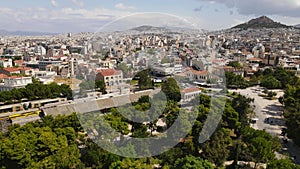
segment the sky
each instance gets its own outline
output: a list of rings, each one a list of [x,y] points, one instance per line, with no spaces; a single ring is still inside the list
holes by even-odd
[[[226,29],[259,16],[265,15],[279,22],[289,25],[293,25],[300,24],[300,0],[29,0],[11,0],[7,1],[0,1],[0,29],[11,31],[31,31],[59,33],[76,32],[95,32],[101,30],[105,24],[105,29],[118,28],[133,26],[153,24],[159,24],[180,27],[184,21],[187,26],[195,27],[200,29],[215,30]]]

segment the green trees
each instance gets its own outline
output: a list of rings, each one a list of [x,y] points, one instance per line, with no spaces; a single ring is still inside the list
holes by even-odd
[[[288,85],[294,85],[297,81],[297,76],[295,76],[295,73],[288,71],[287,71],[282,68],[278,67],[275,69],[274,70],[269,68],[262,71],[261,70],[255,73],[255,74],[250,80],[251,83],[258,80],[262,83],[260,85],[269,89],[278,89],[287,88]],[[255,84],[257,83],[252,83]]]
[[[211,163],[207,162],[209,161],[204,160],[199,157],[189,156],[185,156],[187,157],[177,159],[173,167],[170,168],[175,169],[207,169],[212,169],[214,168]]]
[[[180,158],[183,158],[184,157],[184,153],[180,147],[175,147],[158,156],[158,158],[162,160],[161,165],[165,166],[169,166],[174,165],[175,161]]]
[[[135,76],[138,77],[138,85],[140,90],[152,89],[153,87],[153,85],[150,74],[150,70],[146,69],[148,70],[144,70],[140,72]]]
[[[123,134],[123,135],[127,135],[130,131],[128,128],[128,125],[130,124],[127,123],[125,118],[119,113],[118,113],[116,109],[112,109],[111,114],[107,114],[105,117],[105,121],[106,119],[110,125],[117,131]]]
[[[294,85],[297,81],[298,78],[296,77],[294,72],[288,71],[283,69],[283,68],[278,67],[274,69],[272,69],[268,68],[264,70],[260,70],[255,73],[254,76],[252,76],[249,82],[249,86],[250,84],[251,86],[260,84],[260,85],[269,89],[283,89],[287,88],[288,85]]]
[[[238,111],[237,113],[231,105],[230,102],[227,101],[225,105],[225,109],[224,110],[222,120],[223,118],[222,123],[223,121],[223,126],[229,128],[229,129],[233,129],[237,130],[240,129],[241,122],[239,122],[239,116]]]
[[[241,64],[237,61],[232,61],[230,62],[229,62],[228,66],[231,66],[235,68],[240,69],[242,68]]]
[[[9,128],[8,132],[0,138],[0,168],[14,168],[18,169],[25,168],[31,169],[50,168],[60,168],[65,169],[74,168],[82,166],[82,162],[80,159],[81,155],[78,147],[78,141],[80,138],[79,132],[83,131],[75,114],[68,116],[57,116],[55,119],[51,116],[46,116],[42,122],[28,123],[22,127],[15,125]]]
[[[138,159],[134,160],[132,159],[126,158],[121,161],[119,161],[115,162],[110,165],[109,169],[129,169],[127,168],[134,169],[153,169],[154,167],[154,163],[159,164],[159,162],[155,162],[158,160],[144,159]]]
[[[176,102],[179,102],[181,100],[181,96],[180,89],[175,79],[171,78],[168,78],[167,81],[162,83],[162,92],[164,92],[166,96],[169,99],[167,100],[172,100]]]
[[[281,84],[280,81],[278,81],[275,77],[271,76],[268,76],[264,78],[263,79],[261,82],[261,86],[266,87],[268,89],[277,89],[281,88]]]
[[[250,153],[252,160],[257,163],[261,162],[266,163],[267,163],[275,159],[275,151],[276,151],[280,150],[281,146],[281,144],[278,138],[274,137],[267,133],[263,129],[262,131],[253,129],[253,128],[248,127],[244,129],[243,137],[243,141],[246,143],[247,147],[243,148],[245,149],[244,154],[249,153]]]
[[[84,168],[100,169],[103,168],[109,168],[110,165],[115,162],[122,160],[121,157],[118,156],[114,154],[112,154],[102,149],[95,143],[91,140],[87,140],[85,144],[86,146],[86,147],[82,149],[82,153],[81,160],[85,167]]]
[[[280,150],[280,143],[275,136],[273,137],[264,131],[258,131],[249,127],[249,116],[253,111],[250,104],[253,100],[240,95],[226,101],[224,112],[214,134],[203,145],[198,142],[199,136],[210,112],[214,114],[219,105],[211,106],[211,98],[206,95],[200,95],[198,103],[194,105],[193,111],[198,114],[196,121],[192,129],[186,137],[180,139],[180,143],[163,154],[151,158],[139,159],[131,159],[118,156],[110,153],[99,147],[96,143],[102,143],[89,139],[83,132],[82,125],[88,128],[86,132],[97,138],[109,139],[110,143],[121,134],[126,135],[132,133],[131,137],[152,137],[148,129],[155,129],[155,120],[147,125],[131,121],[122,116],[124,112],[131,117],[138,114],[133,110],[136,108],[146,114],[150,108],[159,111],[163,106],[161,118],[169,128],[178,117],[180,110],[178,103],[170,99],[165,106],[159,101],[150,104],[149,100],[154,99],[158,100],[157,97],[150,98],[146,96],[139,99],[138,103],[133,103],[134,107],[111,108],[107,114],[100,112],[87,113],[79,115],[80,123],[75,113],[69,116],[59,116],[55,117],[49,116],[44,117],[41,122],[29,123],[22,127],[16,125],[11,127],[6,134],[0,134],[0,167],[13,168],[31,168],[35,169],[42,168],[87,168],[92,169],[109,168],[113,169],[130,168],[153,168],[156,166],[163,168],[210,168],[223,167],[223,163],[230,160],[241,161],[250,161],[268,163],[268,168],[281,168],[280,162],[274,160],[274,151]],[[286,91],[284,99],[288,99],[286,105],[290,107],[289,111],[299,107],[299,98],[300,89],[293,87]],[[147,154],[148,148],[139,149],[149,143],[145,142],[137,143],[141,145],[127,147],[122,150],[128,154],[137,154],[140,150]],[[106,126],[113,128],[113,130],[107,130],[108,132],[112,131],[112,136],[108,138],[105,132],[101,133],[98,131],[104,131]],[[190,128],[183,120],[177,131],[183,128]],[[120,143],[128,141],[124,137],[120,137]],[[188,116],[190,111],[187,111],[183,113]],[[281,162],[290,166],[289,162]],[[105,125],[101,130],[98,126]],[[171,86],[177,83],[169,82]],[[132,131],[128,128],[132,125]],[[234,167],[237,167],[237,163],[234,163]],[[104,120],[108,123],[103,125]],[[53,92],[58,92],[57,88]],[[208,109],[212,107],[212,112]],[[123,110],[122,114],[118,111]],[[99,133],[94,135],[95,131]]]
[[[13,102],[21,102],[21,99],[27,99],[30,101],[40,99],[63,97],[72,98],[72,92],[69,86],[64,84],[60,85],[53,83],[45,85],[38,81],[34,80],[32,84],[28,84],[25,88],[17,89],[13,89],[9,91],[0,92],[0,102],[5,102],[3,103],[9,104]]]
[[[288,159],[282,159],[278,160],[275,160],[271,162],[267,165],[267,169],[300,169],[300,165],[297,165],[293,163]]]
[[[276,96],[278,94],[275,92],[269,91],[267,94],[268,97],[272,98]]]
[[[248,84],[243,77],[239,75],[236,75],[232,72],[225,72],[226,80],[226,84],[228,88],[244,88],[248,87]]]
[[[256,163],[261,162],[267,162],[274,159],[275,157],[275,155],[273,151],[272,150],[272,142],[261,137],[257,137],[259,138],[254,138],[250,140],[250,151],[252,154],[253,159]]]
[[[246,98],[245,96],[239,95],[238,96],[234,98],[231,102],[231,104],[235,111],[239,114],[238,117],[240,125],[240,127],[239,128],[235,128],[235,131],[238,136],[240,136],[245,128],[249,126],[249,116],[251,116],[254,112],[253,113],[253,109],[250,105],[254,100],[250,98]]]
[[[273,76],[279,81],[280,81],[281,85],[282,88],[286,88],[289,85],[295,85],[296,81],[297,83],[298,78],[295,74],[294,72],[287,71],[282,68],[279,68],[279,67],[275,69]]]
[[[106,94],[107,93],[106,90],[106,86],[104,82],[105,81],[100,80],[96,81],[91,80],[89,81],[85,81],[81,83],[80,82],[79,88],[80,86],[80,91],[81,95],[85,95],[88,91],[92,91],[97,90],[101,92],[102,94]]]
[[[106,94],[107,93],[106,90],[106,86],[104,81],[100,80],[99,80],[95,82],[95,88],[101,92],[102,94]]]
[[[222,128],[222,129],[215,132],[209,141],[208,141],[203,145],[202,150],[203,151],[202,156],[203,158],[208,160],[208,161],[212,162],[218,166],[222,166],[223,164],[229,156],[230,151],[229,150],[228,148],[232,141],[230,137],[230,131],[226,129]]]
[[[91,80],[89,81],[85,81],[80,83],[79,86],[81,90],[91,90],[95,89],[95,81]]]
[[[272,69],[268,68],[266,69],[262,72],[263,76],[272,76],[274,72],[273,71]]]
[[[80,154],[76,144],[74,144],[76,137],[68,137],[62,132],[58,132],[59,130],[52,129],[49,127],[34,127],[30,122],[23,127],[17,127],[9,131],[8,136],[1,140],[0,146],[1,150],[1,161],[3,166],[10,168],[13,166],[17,166],[17,168],[37,168],[41,167],[54,168],[70,168],[79,164],[80,162],[79,158]],[[75,130],[69,130],[66,132],[70,135],[76,135]]]
[[[299,124],[300,118],[300,80],[298,80],[298,82],[293,86],[288,85],[283,98],[284,108],[284,115],[286,122],[287,127],[287,131],[288,137],[293,139],[295,144],[300,145],[300,134],[299,136],[300,130],[300,122]]]

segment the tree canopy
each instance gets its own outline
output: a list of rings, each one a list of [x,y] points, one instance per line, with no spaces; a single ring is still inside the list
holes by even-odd
[[[284,115],[286,122],[287,127],[287,131],[288,137],[294,139],[295,144],[300,145],[300,134],[299,136],[300,130],[300,122],[299,124],[300,118],[300,80],[298,80],[298,81],[296,84],[292,86],[288,85],[283,98],[284,110]]]
[[[1,166],[8,168],[28,168],[32,169],[47,168],[71,168],[75,166],[80,164],[80,153],[76,143],[77,134],[74,128],[64,125],[59,127],[49,126],[45,123],[38,123],[27,123],[24,127],[17,126],[13,126],[13,128],[10,128],[8,133],[6,137],[1,139],[0,145],[1,153]],[[67,119],[69,118],[63,117]]]
[[[184,169],[212,169],[214,168],[211,163],[207,162],[209,161],[204,160],[199,157],[191,156],[185,156],[187,157],[177,159],[175,162],[174,167],[173,165],[172,169],[179,169],[177,168]]]
[[[300,165],[297,165],[291,162],[291,160],[287,159],[281,159],[279,160],[275,160],[271,162],[267,165],[267,169],[300,169]]]
[[[241,64],[237,61],[232,61],[228,63],[228,66],[231,66],[235,68],[240,69],[242,68]]]
[[[138,85],[140,90],[152,89],[153,87],[153,85],[150,74],[150,70],[148,69],[146,70],[144,70],[138,73],[135,78],[138,78]]]
[[[0,102],[3,102],[7,104],[10,104],[14,102],[21,102],[21,99],[27,99],[30,101],[40,99],[48,99],[52,98],[63,97],[72,98],[72,92],[69,86],[64,84],[60,85],[56,84],[58,83],[43,84],[37,80],[33,80],[33,83],[26,85],[25,88],[15,89],[15,88],[9,91],[6,91],[0,92]]]
[[[228,88],[245,88],[249,86],[249,85],[241,75],[236,75],[232,72],[225,72],[226,80],[226,84]]]
[[[252,129],[249,124],[249,115],[254,112],[250,104],[254,100],[238,95],[232,99],[225,99],[225,106],[224,113],[221,117],[220,122],[212,136],[206,140],[203,144],[198,143],[199,135],[210,113],[215,114],[217,109],[219,102],[212,100],[208,95],[199,95],[199,104],[195,104],[191,110],[182,112],[179,105],[176,101],[170,99],[164,105],[160,101],[151,103],[151,99],[159,100],[160,95],[152,98],[146,96],[139,99],[138,103],[133,103],[133,106],[126,106],[119,108],[112,108],[104,112],[94,112],[82,114],[73,114],[69,116],[58,116],[54,117],[50,116],[43,117],[40,122],[28,123],[23,126],[14,125],[9,128],[7,133],[0,134],[0,168],[14,168],[18,169],[25,168],[90,168],[94,169],[103,168],[153,168],[158,167],[165,168],[212,168],[223,167],[225,161],[252,161],[258,163],[267,163],[271,167],[280,164],[274,160],[274,152],[280,149],[280,143],[277,137],[274,137],[264,131],[260,131]],[[139,138],[156,137],[152,135],[153,130],[161,133],[168,129],[178,117],[179,113],[184,113],[188,119],[184,119],[178,129],[189,128],[187,124],[189,115],[192,111],[198,115],[194,125],[185,137],[180,139],[180,142],[175,146],[162,154],[157,156],[139,159],[132,159],[118,156],[107,151],[98,146],[98,141],[91,138],[96,137],[108,139],[112,142],[115,138],[120,137],[119,143],[127,142],[121,134]],[[145,123],[139,123],[131,121],[129,117],[125,117],[122,115],[137,116],[139,112],[143,115],[153,108],[155,113],[161,112],[159,119],[167,124],[160,131],[156,125],[157,121],[153,121]],[[141,145],[127,147],[121,150],[128,154],[148,153],[147,145],[147,141],[137,143]],[[113,129],[111,134],[113,137],[106,137],[105,132],[100,133],[99,127],[104,125],[101,120],[107,121],[107,125]],[[288,90],[290,96],[296,97],[295,88]],[[217,105],[211,106],[212,101],[216,102]],[[299,102],[290,102],[291,106]],[[140,151],[140,146],[147,147]],[[92,134],[98,131],[98,136]],[[140,110],[140,112],[133,111],[135,109]],[[177,84],[171,81],[171,85]],[[120,114],[120,110],[125,111]],[[171,135],[177,133],[167,133]],[[237,162],[232,165],[237,166]]]
[[[168,78],[167,81],[163,82],[161,88],[162,86],[162,92],[164,92],[166,96],[169,100],[174,100],[172,101],[179,102],[181,100],[181,96],[180,89],[175,79],[173,78]]]

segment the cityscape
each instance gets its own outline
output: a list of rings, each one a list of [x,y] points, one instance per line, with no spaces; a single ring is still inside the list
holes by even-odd
[[[198,0],[203,5],[195,8],[196,1],[182,7],[193,7],[195,13],[215,12],[212,17],[222,17],[219,10],[228,12],[224,18],[234,17],[246,20],[235,22],[228,18],[228,22],[219,20],[225,27],[211,23],[210,19],[202,20],[195,17],[184,17],[184,10],[179,10],[183,15],[179,16],[166,13],[164,7],[159,7],[160,12],[149,12],[145,8],[143,12],[130,13],[140,8],[139,3],[126,5],[122,2],[116,4],[113,10],[103,8],[101,14],[84,13],[89,4],[76,0],[71,2],[83,13],[94,19],[90,23],[78,16],[78,27],[72,29],[73,22],[68,22],[67,15],[57,19],[53,13],[63,2],[52,0],[51,14],[54,18],[41,22],[41,25],[58,22],[64,17],[69,25],[62,24],[56,28],[39,29],[34,19],[24,24],[24,29],[19,25],[22,21],[12,24],[5,20],[0,32],[0,167],[4,169],[59,169],[63,168],[98,169],[102,168],[117,169],[129,168],[142,169],[160,168],[165,169],[214,169],[254,169],[258,168],[273,169],[300,169],[300,21],[296,19],[299,2],[282,4],[277,1],[266,10],[258,6],[255,17],[250,17],[252,11],[246,10],[242,2],[235,2],[235,12],[230,0],[225,2],[205,0]],[[11,8],[0,8],[3,14],[0,18],[11,17]],[[274,11],[280,5],[290,8],[290,12]],[[65,13],[77,15],[74,8],[62,8]],[[43,18],[42,8],[37,13]],[[214,25],[216,29],[211,29],[208,25]],[[170,11],[177,9],[174,4]],[[102,6],[109,5],[104,1]],[[282,17],[288,18],[285,23]],[[32,17],[29,11],[28,18]]]

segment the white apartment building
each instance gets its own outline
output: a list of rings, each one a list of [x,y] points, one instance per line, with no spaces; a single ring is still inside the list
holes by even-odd
[[[0,91],[9,91],[13,89],[14,88],[23,88],[28,84],[32,83],[32,78],[30,77],[14,76],[10,76],[12,77],[8,77],[3,79],[3,83],[0,84]]]
[[[49,84],[55,81],[54,80],[54,79],[57,74],[56,72],[45,71],[41,71],[37,70],[38,71],[33,71],[32,75],[44,84]]]
[[[181,96],[182,100],[180,101],[185,102],[186,102],[190,101],[201,94],[201,90],[199,88],[195,87],[191,88],[188,88],[181,90]]]
[[[78,64],[77,59],[73,58],[71,58],[68,63],[68,77],[74,77],[78,72]]]
[[[0,67],[7,68],[8,67],[12,67],[13,66],[12,59],[0,59]]]
[[[100,80],[104,81],[104,82],[106,86],[106,91],[110,93],[114,92],[118,92],[123,84],[123,72],[121,70],[109,69],[102,69],[97,71],[96,80]]]
[[[151,67],[151,71],[155,74],[164,75],[164,76],[177,74],[182,72],[182,65],[180,64],[173,65],[167,64],[163,64],[161,65],[156,65]]]
[[[205,81],[206,82],[209,78],[209,72],[205,70],[201,71],[196,70],[192,69],[190,69],[186,74],[187,78],[192,81],[203,81],[201,82]]]

